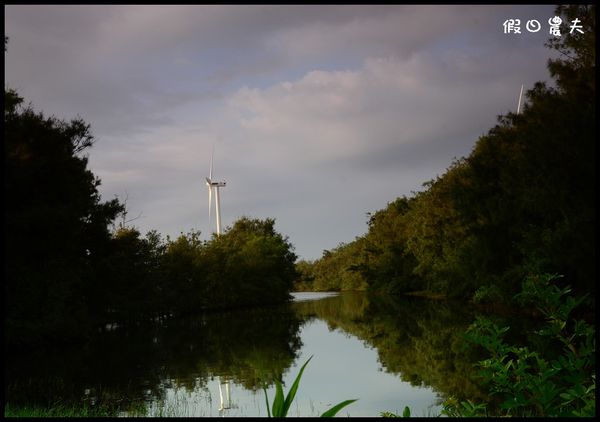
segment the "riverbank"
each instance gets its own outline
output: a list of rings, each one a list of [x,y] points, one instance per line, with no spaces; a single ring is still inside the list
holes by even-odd
[[[57,404],[47,407],[35,406],[23,406],[13,405],[9,403],[5,403],[4,413],[4,417],[25,417],[30,418],[51,417],[55,418],[70,417],[115,417],[119,415],[118,409],[114,407],[104,406],[92,406],[85,404],[78,405],[76,404],[67,405]]]

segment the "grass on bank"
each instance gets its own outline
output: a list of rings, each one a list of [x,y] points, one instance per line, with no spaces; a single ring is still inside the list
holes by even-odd
[[[48,407],[34,406],[13,406],[6,402],[4,412],[4,417],[111,417],[118,416],[119,410],[116,408],[105,406],[90,406],[86,404],[82,405],[72,404],[67,405],[63,404],[56,404]]]

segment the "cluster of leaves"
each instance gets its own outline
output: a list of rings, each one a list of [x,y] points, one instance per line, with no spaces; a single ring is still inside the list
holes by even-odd
[[[515,298],[524,306],[535,304],[545,318],[545,327],[536,332],[540,341],[535,350],[530,347],[506,343],[504,338],[510,327],[500,327],[486,318],[480,317],[468,328],[465,338],[472,344],[481,346],[490,357],[475,364],[480,370],[478,377],[489,390],[490,400],[486,403],[478,403],[471,400],[460,400],[451,395],[443,403],[442,415],[453,417],[511,417],[595,417],[595,327],[573,317],[573,310],[584,301],[585,297],[574,298],[569,287],[561,288],[555,284],[558,275],[545,274],[540,276],[528,277],[522,284],[522,290]],[[392,412],[381,412],[382,417],[399,417]],[[557,353],[552,352],[556,344],[562,345]],[[405,408],[404,416],[410,416],[410,409]]]
[[[587,25],[584,34],[575,33],[551,40],[548,45],[562,53],[561,58],[549,61],[548,69],[557,86],[550,87],[540,82],[527,92],[527,101],[520,114],[510,113],[499,118],[499,123],[477,141],[469,156],[455,160],[443,175],[424,184],[425,190],[389,203],[387,207],[370,215],[367,233],[353,242],[323,255],[321,259],[304,266],[303,288],[322,286],[334,290],[343,288],[340,281],[352,276],[357,278],[354,286],[366,286],[373,290],[401,293],[412,291],[428,291],[463,299],[475,299],[479,302],[509,301],[519,290],[519,281],[529,274],[552,273],[564,274],[577,293],[593,293],[595,289],[595,164],[594,159],[596,132],[595,103],[595,5],[571,5],[557,8],[557,13],[567,18],[575,16]]]
[[[232,227],[228,227],[222,235],[204,243],[199,240],[199,233],[191,233],[187,236],[183,235],[173,242],[168,242],[162,262],[163,279],[175,284],[177,288],[168,292],[171,286],[162,286],[160,290],[166,294],[170,310],[179,307],[182,312],[192,312],[196,309],[254,305],[286,301],[293,284],[293,280],[297,277],[294,264],[297,256],[292,252],[293,247],[285,237],[275,231],[273,219],[258,220],[242,217]],[[187,297],[188,303],[181,307],[182,296]]]
[[[558,276],[546,274],[538,277],[530,277],[525,280],[522,291],[516,298],[524,305],[536,304],[546,319],[546,327],[536,332],[542,339],[538,350],[533,350],[529,347],[507,344],[503,337],[510,328],[500,327],[483,318],[478,319],[468,330],[467,337],[470,341],[481,346],[489,353],[490,357],[479,362],[480,376],[484,384],[489,386],[490,395],[500,397],[500,403],[494,410],[483,404],[477,404],[467,401],[459,402],[451,397],[445,402],[443,414],[450,416],[487,416],[491,415],[510,416],[595,416],[595,328],[583,320],[575,320],[571,313],[586,297],[581,297],[577,299],[569,295],[570,288],[560,288],[554,283]],[[553,344],[561,344],[560,354],[554,355],[550,352]]]

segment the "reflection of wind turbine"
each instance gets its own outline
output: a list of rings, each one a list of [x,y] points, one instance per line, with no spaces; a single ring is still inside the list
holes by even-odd
[[[208,188],[209,202],[209,225],[210,227],[210,222],[212,203],[212,195],[213,189],[215,192],[216,221],[217,231],[217,235],[220,235],[221,229],[220,201],[219,188],[227,186],[225,181],[217,182],[213,181],[212,177],[213,169],[214,147],[213,148],[213,152],[211,158],[209,177],[206,178],[206,184]]]
[[[239,407],[231,401],[231,397],[230,386],[231,382],[230,380],[219,377],[219,387],[220,403],[219,412],[220,416],[227,416],[226,413],[227,410]],[[225,396],[224,398],[223,391],[225,389]]]
[[[518,104],[517,109],[517,115],[520,114],[520,109],[522,100],[523,88],[523,84],[522,84],[520,92]]]

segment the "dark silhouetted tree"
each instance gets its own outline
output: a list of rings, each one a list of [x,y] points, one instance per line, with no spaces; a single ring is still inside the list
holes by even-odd
[[[88,306],[92,298],[87,295],[91,283],[97,282],[89,271],[94,260],[102,254],[110,237],[108,226],[123,208],[116,199],[102,203],[97,189],[100,182],[87,167],[87,157],[80,154],[94,143],[88,125],[78,118],[67,122],[35,112],[30,106],[23,106],[23,99],[11,90],[5,90],[4,146],[5,150],[5,283],[7,317],[5,325],[9,342],[29,338],[76,336],[89,319]]]

